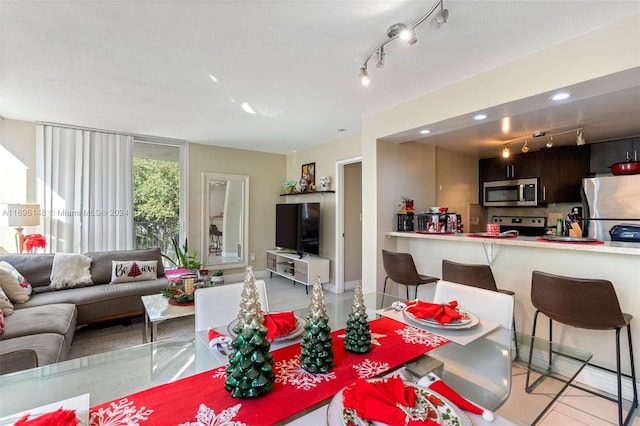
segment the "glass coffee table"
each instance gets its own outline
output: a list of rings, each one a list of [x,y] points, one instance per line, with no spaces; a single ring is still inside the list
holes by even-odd
[[[194,304],[182,305],[174,305],[169,303],[169,299],[160,294],[151,295],[141,296],[144,309],[144,318],[143,343],[152,342],[156,341],[157,335],[157,327],[159,323],[171,319],[195,315],[195,308]]]

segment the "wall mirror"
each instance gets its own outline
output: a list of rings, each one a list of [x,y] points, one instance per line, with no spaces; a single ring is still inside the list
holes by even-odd
[[[204,172],[202,186],[203,225],[202,248],[202,260],[203,268],[213,270],[246,267],[248,263],[248,236],[249,176],[220,173]]]

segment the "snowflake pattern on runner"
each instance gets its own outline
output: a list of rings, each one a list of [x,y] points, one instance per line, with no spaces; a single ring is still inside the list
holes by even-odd
[[[127,398],[123,398],[116,402],[111,402],[107,408],[102,408],[91,413],[90,418],[90,426],[117,426],[121,425],[134,426],[140,425],[140,421],[146,421],[153,411],[144,407],[138,409],[133,405],[133,401],[129,401]]]
[[[189,422],[183,423],[177,426],[246,426],[246,424],[239,421],[234,421],[233,418],[237,415],[242,405],[242,403],[221,411],[219,415],[216,415],[215,411],[203,404],[200,404],[198,412],[196,416],[196,422]]]
[[[448,342],[449,340],[445,338],[411,326],[407,326],[407,327],[400,329],[395,330],[395,333],[399,334],[403,339],[405,343],[409,343],[429,346],[433,348]]]
[[[213,370],[212,378],[217,379],[226,379],[227,376],[226,371],[227,366],[225,365],[226,366],[219,367]]]
[[[386,334],[382,334],[370,332],[371,338],[371,344],[373,345],[382,346],[382,343],[377,339],[381,338],[386,337],[388,336]],[[341,335],[337,335],[338,338],[340,338],[344,339],[346,337],[346,333]]]
[[[336,379],[335,373],[331,372],[323,374],[316,374],[310,373],[300,367],[299,359],[296,357],[288,360],[278,361],[275,364],[276,376],[275,383],[289,384],[298,388],[298,389],[309,390],[315,387],[320,383],[324,381],[328,381]]]
[[[385,372],[390,368],[389,364],[385,362],[373,361],[369,359],[365,359],[362,363],[351,366],[357,371],[359,378],[370,378],[381,374]]]

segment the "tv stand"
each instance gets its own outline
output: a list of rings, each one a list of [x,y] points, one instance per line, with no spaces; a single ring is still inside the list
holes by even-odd
[[[322,283],[329,282],[329,259],[309,255],[307,256],[300,252],[284,252],[281,250],[267,250],[267,269],[273,277],[274,273],[305,285],[305,286],[312,286],[317,276],[319,276]],[[308,287],[306,289],[308,294]]]

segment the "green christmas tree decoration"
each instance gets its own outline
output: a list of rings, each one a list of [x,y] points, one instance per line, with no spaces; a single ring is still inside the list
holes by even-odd
[[[322,285],[319,277],[316,277],[313,287],[310,308],[301,345],[300,364],[303,369],[313,374],[326,373],[330,371],[334,365],[332,345],[331,329],[328,323],[328,317],[324,300]]]
[[[256,398],[272,390],[275,377],[273,370],[273,359],[270,351],[270,343],[266,338],[267,330],[265,326],[254,276],[251,265],[246,270],[237,325],[233,330],[236,336],[232,342],[233,350],[229,358],[230,363],[226,370],[227,376],[224,387],[234,398]]]
[[[362,289],[362,285],[360,281],[356,282],[354,294],[354,301],[347,321],[346,332],[344,343],[346,350],[353,353],[368,353],[371,349],[371,336],[369,324],[367,320],[366,306],[364,305]]]

